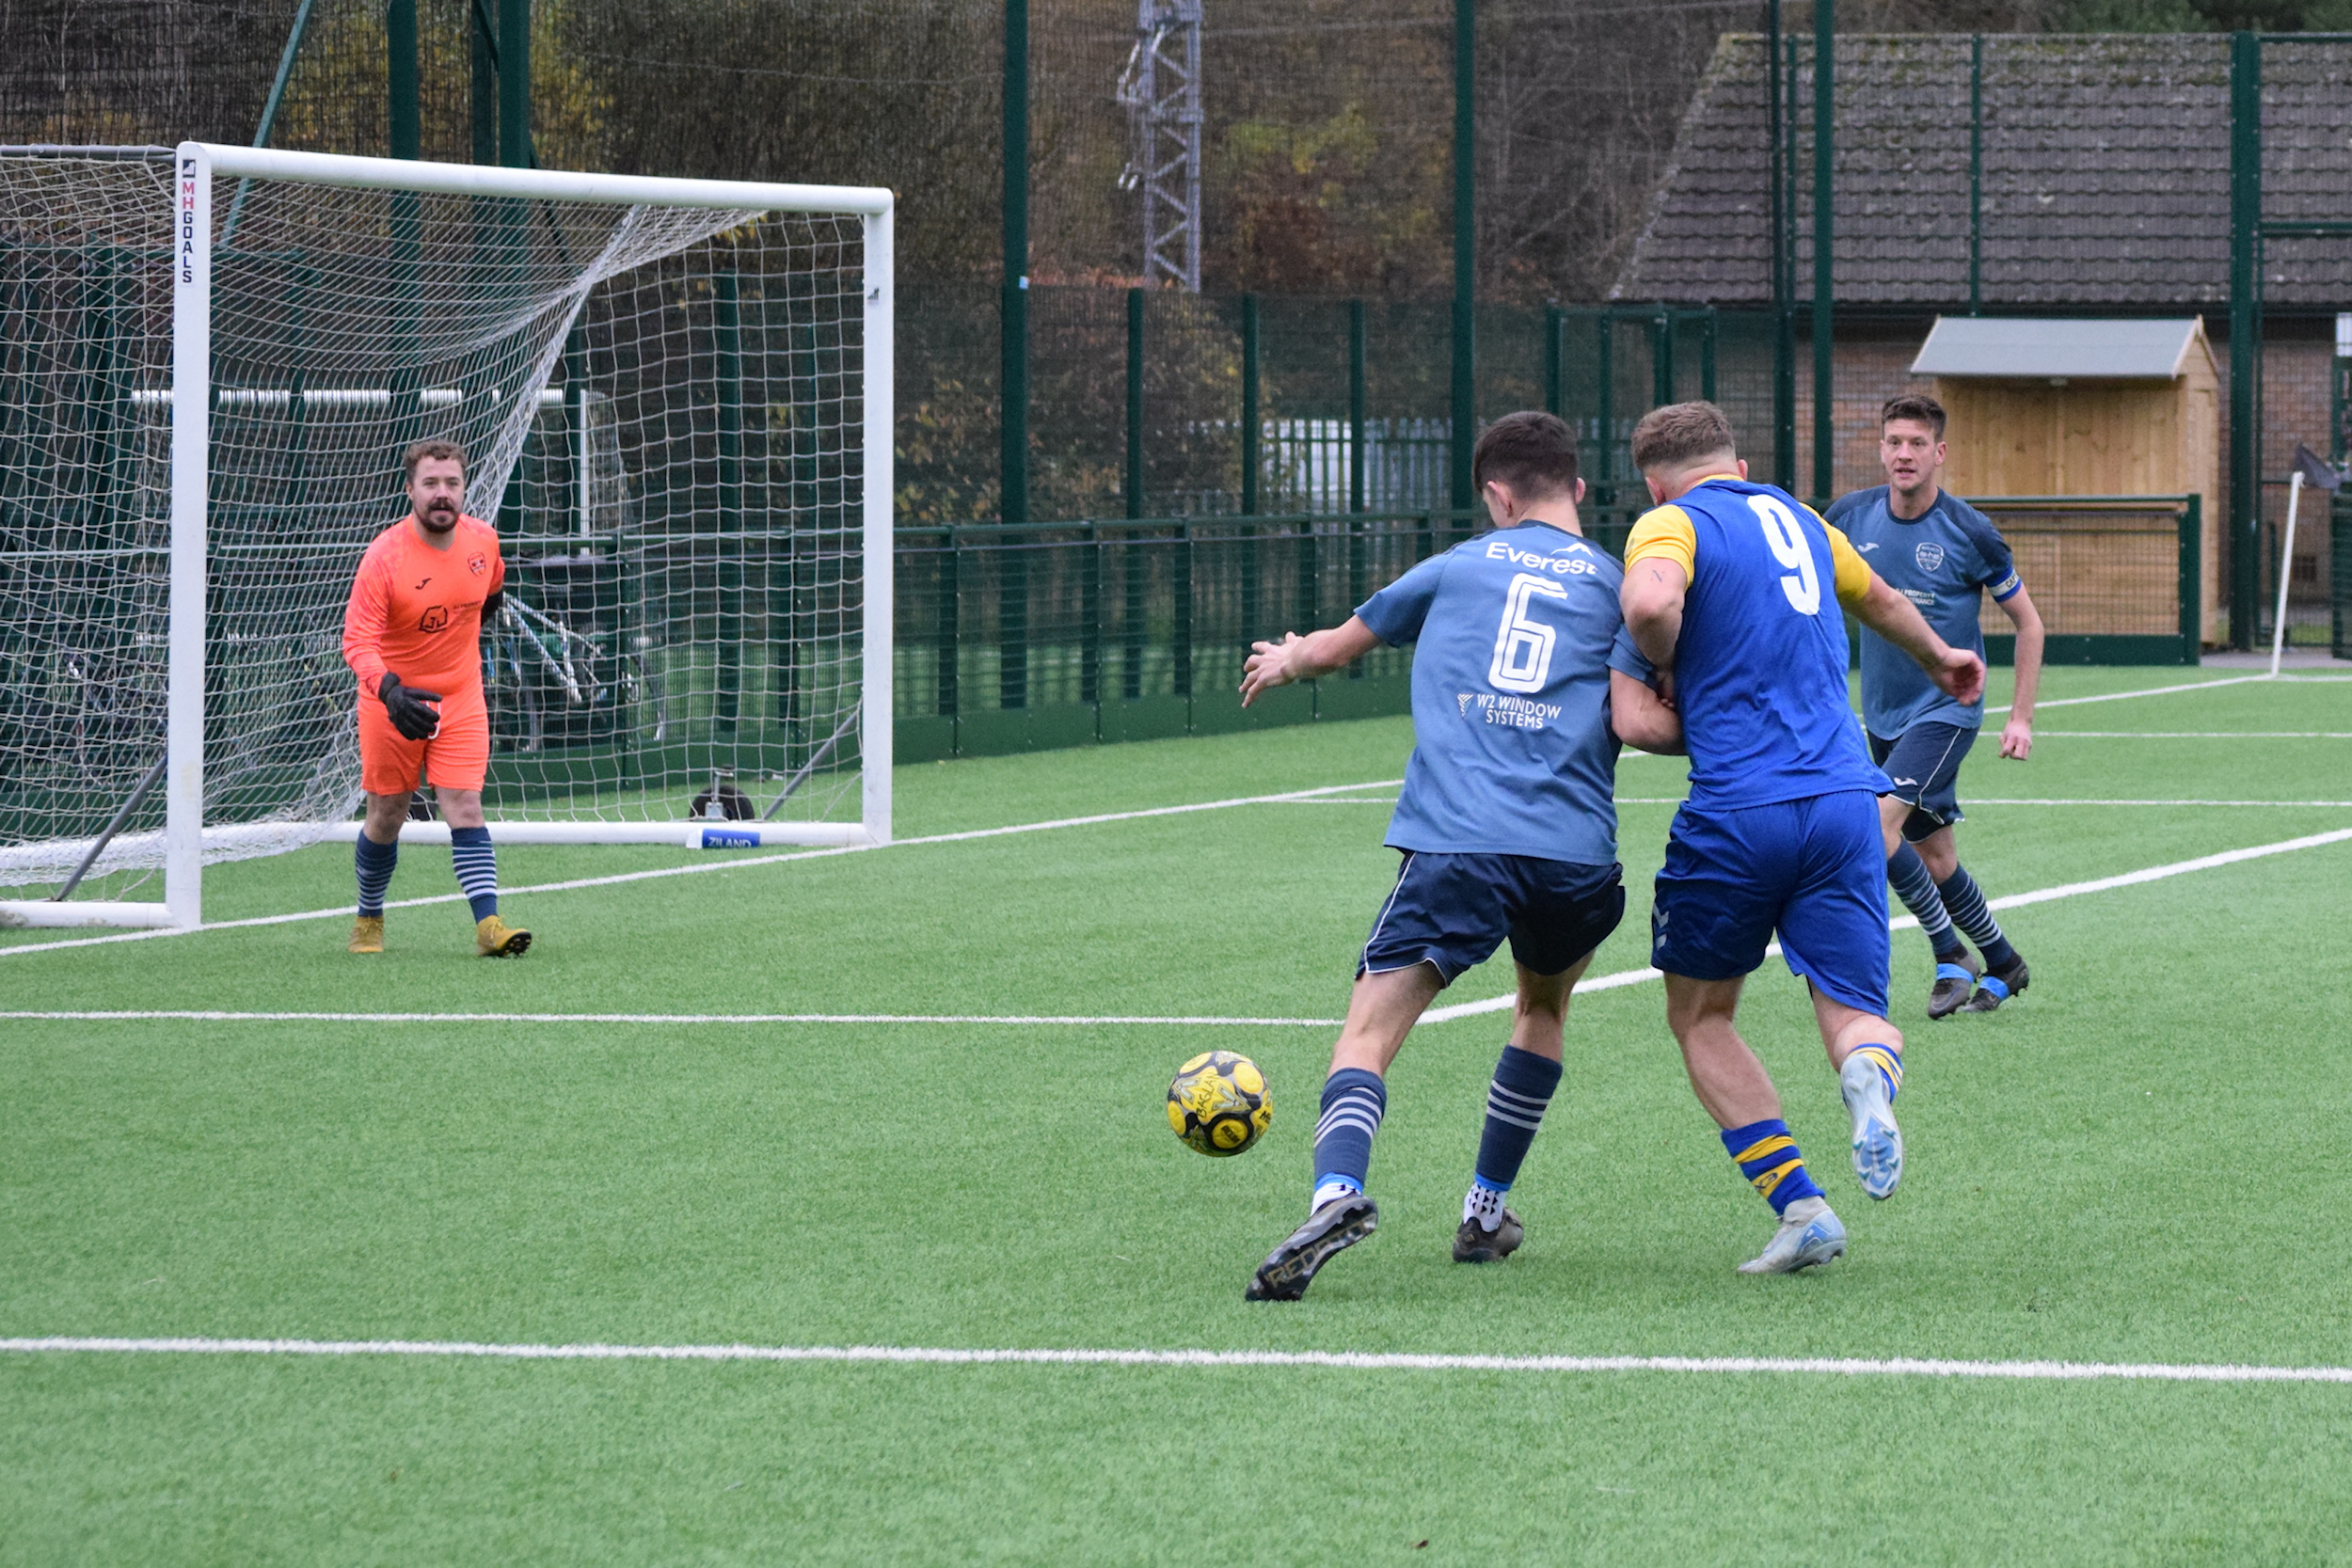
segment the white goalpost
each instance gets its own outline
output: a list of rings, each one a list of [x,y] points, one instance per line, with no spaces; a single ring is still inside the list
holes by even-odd
[[[483,626],[494,751],[485,799],[497,842],[735,847],[884,844],[891,836],[893,195],[879,189],[628,177],[186,145],[167,149],[0,149],[0,926],[199,926],[204,865],[354,836],[359,798],[354,682],[339,652],[343,602],[366,543],[406,512],[398,456],[414,439],[455,438],[469,452],[467,510],[496,523],[507,566],[505,603]],[[426,816],[404,838],[446,844],[447,827]],[[69,896],[86,875],[115,883],[112,896]]]

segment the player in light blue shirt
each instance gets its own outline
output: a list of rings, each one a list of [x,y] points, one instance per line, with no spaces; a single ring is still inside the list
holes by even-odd
[[[2000,929],[1972,875],[1959,863],[1951,827],[1962,820],[1955,778],[1983,722],[1983,700],[1963,705],[1937,689],[1909,657],[1866,626],[1861,641],[1863,710],[1872,755],[1887,771],[1891,788],[1879,799],[1890,881],[1934,947],[1936,965],[1928,1007],[1931,1021],[1958,1011],[1988,1012],[2028,984],[2028,968]],[[2003,757],[2022,760],[2029,754],[2044,628],[1998,531],[1985,515],[1939,486],[1947,453],[1945,409],[1931,397],[1914,393],[1889,400],[1883,409],[1881,460],[1889,483],[1842,497],[1826,514],[1881,578],[1911,600],[1938,636],[1981,656],[1980,602],[1988,593],[2015,626],[2015,692],[1999,750]],[[1955,924],[1979,946],[1983,961],[1971,958]]]
[[[1479,1155],[1452,1253],[1457,1262],[1500,1261],[1521,1244],[1524,1225],[1503,1202],[1562,1073],[1564,1015],[1573,985],[1622,917],[1625,898],[1616,856],[1613,773],[1620,739],[1651,751],[1679,751],[1680,722],[1646,684],[1651,672],[1626,636],[1617,600],[1623,573],[1615,560],[1581,536],[1576,507],[1583,494],[1574,433],[1555,416],[1527,411],[1499,419],[1477,441],[1472,470],[1495,530],[1423,562],[1369,599],[1343,626],[1254,645],[1242,689],[1245,705],[1271,688],[1333,673],[1381,644],[1417,647],[1411,674],[1415,747],[1386,841],[1403,854],[1399,876],[1361,952],[1349,1007],[1322,1095],[1310,1218],[1259,1266],[1248,1299],[1298,1299],[1323,1262],[1374,1230],[1378,1210],[1364,1189],[1374,1137],[1386,1109],[1385,1074],[1416,1021],[1449,983],[1510,942],[1518,982],[1515,1024],[1491,1083]]]

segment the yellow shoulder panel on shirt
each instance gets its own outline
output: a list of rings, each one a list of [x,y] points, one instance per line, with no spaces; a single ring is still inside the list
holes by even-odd
[[[1625,563],[1629,569],[1645,559],[1671,560],[1682,567],[1688,578],[1695,578],[1696,531],[1687,513],[1677,505],[1667,504],[1651,510],[1637,520],[1628,537]]]
[[[1840,530],[1824,522],[1823,526],[1827,534],[1833,558],[1835,592],[1840,603],[1848,609],[1856,609],[1867,595],[1873,577],[1871,570]]]

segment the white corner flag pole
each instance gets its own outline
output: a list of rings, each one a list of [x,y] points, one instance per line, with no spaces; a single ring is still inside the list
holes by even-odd
[[[2280,674],[2286,625],[2287,599],[2291,577],[2297,508],[2304,477],[2299,467],[2290,477],[2289,503],[2285,522],[2283,540],[2279,559],[2279,583],[2269,675],[2274,678]]]

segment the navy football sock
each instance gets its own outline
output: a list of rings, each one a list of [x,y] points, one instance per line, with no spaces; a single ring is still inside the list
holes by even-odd
[[[468,828],[453,828],[451,833],[454,872],[477,923],[499,911],[495,852],[487,827]]]
[[[1721,1132],[1723,1144],[1742,1173],[1780,1215],[1791,1202],[1824,1196],[1806,1172],[1802,1155],[1783,1119],[1773,1118]]]
[[[393,874],[398,855],[398,841],[379,846],[363,832],[358,833],[355,860],[358,890],[358,913],[360,918],[382,918],[384,899]]]
[[[2010,968],[2018,958],[1990,911],[1979,888],[1965,868],[1956,864],[1951,876],[1939,884],[1939,893],[1954,923],[1977,944],[1988,969],[1997,972]]]
[[[1888,880],[1904,905],[1918,921],[1921,931],[1928,936],[1939,962],[1959,963],[1965,958],[1965,950],[1931,873],[1912,845],[1902,842],[1888,861]]]
[[[1501,1196],[1513,1185],[1562,1075],[1562,1064],[1507,1044],[1502,1053],[1491,1083],[1471,1194],[1466,1204],[1466,1219],[1474,1212],[1487,1229],[1493,1229],[1501,1215]]]
[[[1314,1201],[1316,1206],[1343,1190],[1363,1191],[1374,1140],[1385,1112],[1385,1085],[1379,1074],[1365,1069],[1342,1068],[1332,1072],[1324,1085],[1313,1152],[1315,1164]]]

